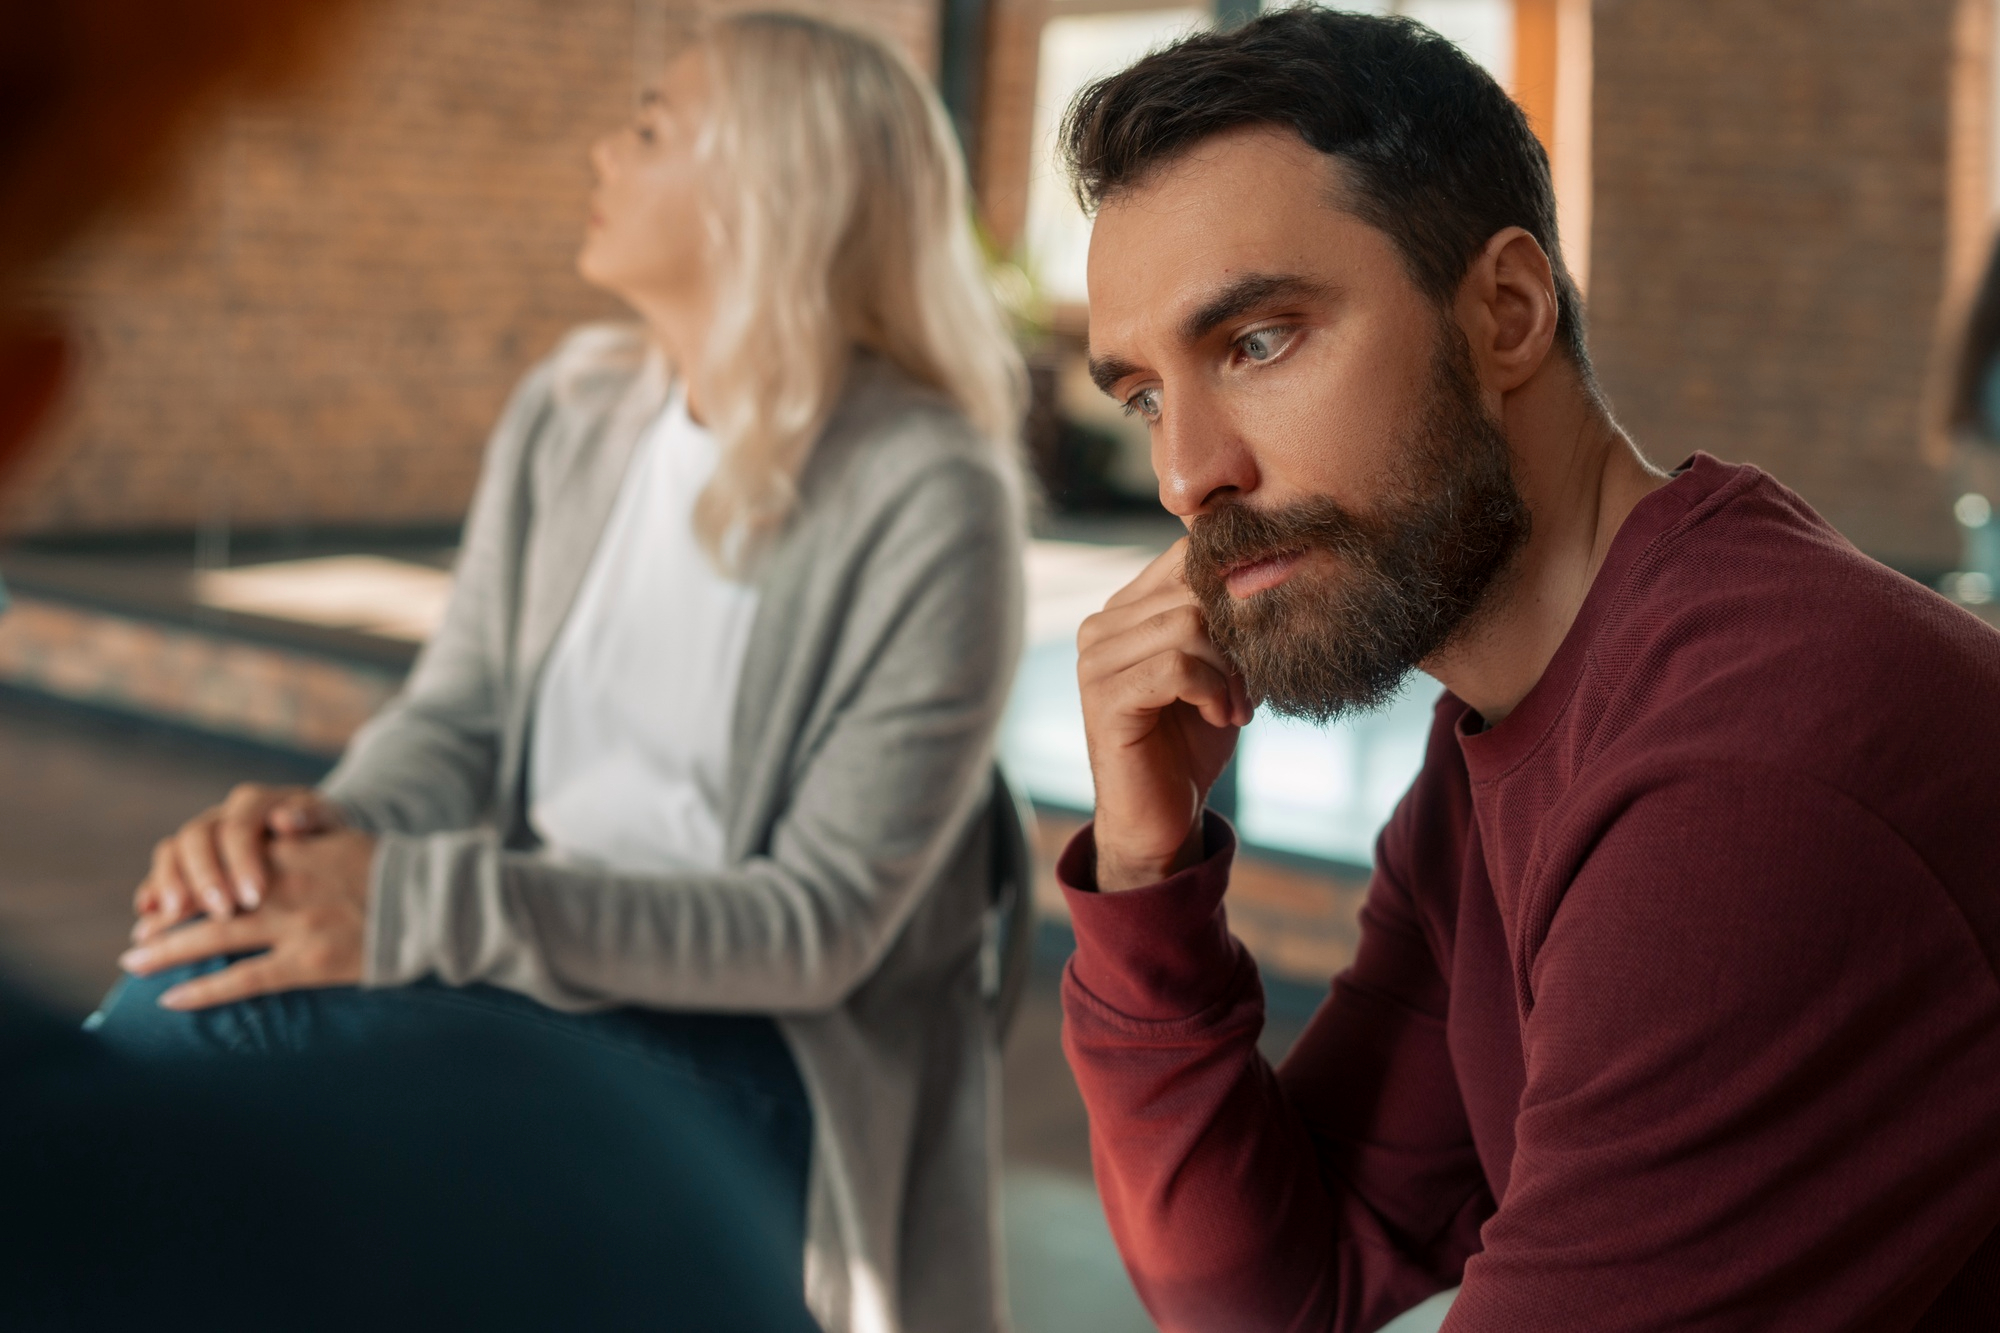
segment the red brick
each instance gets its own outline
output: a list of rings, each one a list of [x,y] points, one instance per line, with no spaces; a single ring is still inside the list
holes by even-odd
[[[466,505],[485,438],[511,384],[574,323],[619,314],[618,303],[585,287],[572,270],[589,180],[586,146],[627,114],[636,79],[633,0],[395,0],[379,8],[348,61],[284,104],[239,112],[211,139],[169,205],[104,233],[73,255],[53,280],[90,342],[88,379],[67,421],[4,510],[11,527],[35,533],[187,529],[224,515],[235,528],[455,523]],[[934,0],[837,0],[811,8],[886,32],[930,67],[936,39]],[[694,9],[673,4],[653,14],[685,25]]]
[[[1955,249],[1963,249],[1952,202],[1966,193],[1965,165],[1982,155],[1954,152],[1953,63],[1958,0],[1599,0],[1595,10],[1594,215],[1589,316],[1598,368],[1618,416],[1654,460],[1668,466],[1697,449],[1758,463],[1794,487],[1866,551],[1911,568],[1949,568],[1957,553],[1943,479],[1925,459],[1925,392]]]

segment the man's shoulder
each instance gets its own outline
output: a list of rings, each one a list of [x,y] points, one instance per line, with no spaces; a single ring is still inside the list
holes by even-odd
[[[1840,753],[1879,733],[1901,732],[1936,740],[1947,752],[1960,749],[2000,694],[2000,633],[1934,592],[1857,550],[1787,488],[1755,469],[1713,465],[1727,475],[1629,562],[1591,645],[1578,701],[1616,731],[1659,719],[1689,742],[1706,735],[1732,753],[1745,744]]]
[[[1755,836],[1737,794],[1744,785],[1793,793],[1793,805],[1828,825],[1866,823],[1905,847],[1958,897],[1989,896],[2000,877],[2000,845],[1982,833],[2000,767],[2000,633],[1935,593],[1857,551],[1787,488],[1745,468],[1717,504],[1696,504],[1631,563],[1614,609],[1601,625],[1569,711],[1566,790],[1552,814],[1591,844],[1661,791],[1706,814],[1702,839]],[[2000,899],[1996,899],[1994,935],[2000,941]]]

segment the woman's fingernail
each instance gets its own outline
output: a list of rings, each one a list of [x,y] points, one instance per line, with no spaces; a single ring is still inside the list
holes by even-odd
[[[119,957],[118,961],[121,968],[128,972],[136,972],[144,968],[150,960],[150,955],[148,951],[142,948],[134,948],[128,950]]]
[[[253,910],[261,903],[261,891],[258,885],[252,880],[246,878],[239,881],[239,899],[247,910]]]
[[[184,988],[178,986],[168,990],[159,997],[158,1003],[160,1007],[171,1009],[179,1009],[185,1007],[186,999]]]

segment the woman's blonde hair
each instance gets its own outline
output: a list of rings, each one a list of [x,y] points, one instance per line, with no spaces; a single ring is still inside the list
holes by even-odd
[[[945,111],[920,74],[882,41],[814,19],[790,14],[762,13],[716,19],[700,37],[711,63],[714,110],[701,150],[711,167],[711,238],[718,261],[715,315],[702,377],[704,415],[723,445],[722,458],[694,513],[697,538],[722,568],[736,570],[780,528],[796,504],[799,475],[840,394],[855,349],[871,350],[945,395],[992,445],[1013,477],[1026,380],[1021,358],[988,281],[970,221],[964,165]]]

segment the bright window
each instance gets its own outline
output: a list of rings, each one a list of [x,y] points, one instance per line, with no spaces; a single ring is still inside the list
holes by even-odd
[[[1200,8],[1165,8],[1157,10],[1058,16],[1046,23],[1042,36],[1036,98],[1035,141],[1025,242],[1029,268],[1046,300],[1079,305],[1086,300],[1085,267],[1091,225],[1076,202],[1057,156],[1056,136],[1063,113],[1078,92],[1097,79],[1116,73],[1151,51],[1208,24],[1208,11]]]

